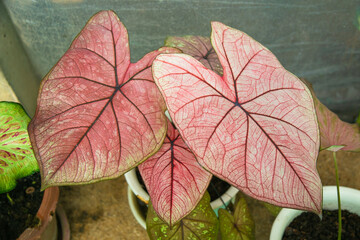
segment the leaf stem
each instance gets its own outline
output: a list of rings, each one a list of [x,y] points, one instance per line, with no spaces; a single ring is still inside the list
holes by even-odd
[[[6,193],[8,199],[11,205],[14,205],[14,201],[13,200],[10,196],[9,193]]]
[[[341,240],[342,225],[341,210],[341,202],[340,195],[339,180],[338,169],[336,156],[336,152],[334,150],[333,155],[335,167],[336,181],[337,190],[338,208],[338,240]]]

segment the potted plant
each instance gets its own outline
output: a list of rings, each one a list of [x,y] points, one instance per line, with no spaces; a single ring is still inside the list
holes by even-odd
[[[0,235],[1,239],[57,239],[58,235],[58,227],[54,216],[59,194],[59,189],[55,187],[48,188],[44,193],[40,192],[40,183],[39,168],[33,153],[27,131],[27,127],[30,119],[21,105],[17,103],[7,102],[0,102],[0,130],[1,134],[0,141],[0,196],[1,210],[0,218],[1,226]],[[66,224],[66,216],[62,216],[62,222]],[[70,239],[64,235],[62,239]]]
[[[289,228],[287,231],[288,239],[298,237],[302,237],[301,233],[304,234],[309,234],[313,232],[313,230],[317,230],[317,236],[322,235],[330,239],[334,239],[338,237],[337,226],[338,217],[332,218],[328,217],[329,213],[325,214],[327,215],[323,215],[323,222],[325,217],[326,218],[330,219],[325,223],[322,225],[318,216],[313,216],[307,219],[308,223],[306,224],[317,225],[319,226],[315,228],[308,232],[304,229],[300,231],[295,228],[297,227]],[[283,239],[284,234],[287,228],[292,222],[295,218],[301,215],[304,211],[286,208],[281,210],[279,214],[275,220],[271,231],[270,240],[278,240]],[[360,216],[360,202],[356,200],[360,198],[360,191],[355,189],[344,187],[340,187],[341,203],[341,209]],[[337,186],[325,186],[323,189],[323,209],[328,211],[332,211],[336,213],[338,209]],[[358,236],[353,235],[353,238],[351,238],[351,232],[346,232],[346,236],[343,236],[343,239],[358,239]],[[352,227],[359,225],[354,221],[353,223],[351,220],[346,223],[352,223]],[[323,235],[326,234],[331,234],[332,238],[327,235]],[[334,219],[335,223],[334,225],[333,219]],[[311,239],[315,239],[314,237]]]
[[[175,48],[182,52],[195,58],[202,63],[209,69],[213,70],[220,75],[222,75],[222,67],[212,46],[209,38],[198,36],[192,36],[179,37],[168,37],[165,41],[165,46]],[[219,208],[225,208],[232,198],[234,199],[238,191],[236,188],[221,180],[213,176],[209,185],[208,189],[211,199],[210,205],[217,215]],[[128,182],[129,186],[137,197],[146,204],[148,204],[150,198],[145,186],[144,182],[138,172],[141,172],[141,175],[152,175],[143,173],[144,166],[153,160],[149,160],[139,166],[140,170],[134,169],[131,170],[125,174],[126,181]],[[132,193],[129,191],[128,196],[130,206],[136,218],[143,227],[145,227],[145,214],[136,211],[142,208],[134,205],[138,204]],[[162,157],[161,152],[168,151],[170,149],[164,149],[159,151],[150,159],[160,160],[157,158]],[[172,135],[172,131],[176,131],[173,125],[168,124],[168,135]],[[168,111],[164,112],[170,122],[172,121]],[[186,146],[180,138],[178,140],[187,150],[191,152]],[[191,154],[192,161],[195,160],[193,155]],[[166,146],[165,141],[162,146],[162,148]],[[174,158],[179,158],[179,156],[174,156]],[[167,159],[171,162],[171,157]],[[174,150],[175,154],[179,152]],[[166,161],[164,159],[160,161]]]
[[[138,204],[134,195],[147,205],[150,199],[149,194],[146,189],[154,190],[149,184],[153,179],[156,175],[156,170],[155,164],[161,167],[165,165],[171,166],[169,163],[173,161],[178,161],[182,163],[192,163],[196,163],[195,157],[187,147],[172,124],[168,120],[168,129],[167,136],[160,150],[146,161],[139,165],[139,171],[144,178],[141,178],[142,182],[145,182],[146,188],[144,188],[140,182],[138,175],[134,169],[125,174],[126,179],[132,191],[128,192],[129,205],[135,217],[141,225],[145,228],[145,221],[146,214],[141,213],[141,207],[135,205]],[[216,215],[220,208],[225,208],[236,195],[238,191],[237,189],[231,186],[227,189],[218,189],[212,185],[208,187],[208,191],[211,192],[210,196],[212,200],[210,204],[211,208],[215,211]],[[204,172],[199,165],[192,165],[192,168],[188,167],[187,171],[193,171],[198,170]],[[181,193],[181,191],[176,193],[179,199],[186,198],[186,192]],[[182,176],[183,172],[177,172],[175,170],[171,173],[175,176]],[[150,191],[150,195],[156,196],[156,193]],[[215,178],[215,183],[219,183],[219,179]],[[195,177],[195,179],[201,179],[201,177]],[[219,192],[223,190],[223,194]],[[174,193],[176,190],[172,190]]]
[[[69,49],[43,80],[41,84],[36,113],[29,126],[29,132],[42,177],[42,189],[53,186],[90,183],[117,177],[139,165],[151,198],[150,207],[171,230],[196,209],[204,206],[201,202],[212,175],[224,180],[252,197],[280,206],[321,212],[322,189],[316,166],[320,139],[314,104],[310,91],[304,83],[283,68],[271,52],[244,33],[217,22],[212,23],[211,41],[223,69],[222,76],[208,69],[196,59],[173,48],[165,47],[147,54],[136,63],[130,63],[130,54],[126,29],[113,11],[102,11],[92,17],[72,43]],[[168,123],[164,113],[167,108],[174,124]]]
[[[277,217],[273,225],[270,238],[272,240],[285,239],[296,238],[309,238],[314,239],[320,235],[324,238],[332,239],[336,237],[340,240],[343,234],[343,239],[358,239],[360,236],[360,231],[356,229],[360,222],[360,191],[358,190],[345,187],[340,187],[338,173],[336,151],[345,151],[360,152],[360,125],[355,123],[351,124],[342,121],[336,114],[331,111],[317,99],[312,90],[320,128],[321,144],[321,150],[332,151],[334,161],[336,186],[325,186],[323,189],[323,209],[327,211],[322,220],[313,216],[309,213],[303,213],[301,221],[299,216],[303,211],[288,209],[283,209]],[[309,224],[301,227],[299,223],[296,224],[297,219],[302,222]],[[304,230],[299,231],[298,227],[308,228],[308,231]],[[344,220],[346,222],[346,226],[341,225]],[[337,216],[331,219],[332,214]],[[347,216],[342,216],[345,212]],[[312,226],[312,230],[307,226]],[[341,211],[346,209],[348,212]]]

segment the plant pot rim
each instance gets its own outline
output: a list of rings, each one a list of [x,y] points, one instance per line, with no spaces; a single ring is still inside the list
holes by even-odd
[[[56,209],[56,214],[59,224],[61,227],[61,232],[62,240],[70,240],[70,235],[71,235],[70,231],[70,227],[65,210],[64,209],[61,204],[58,204],[57,208]]]
[[[286,228],[292,221],[294,219],[305,211],[295,209],[283,208],[278,215],[275,220],[272,227],[270,236],[270,240],[281,240],[284,232]],[[347,210],[360,216],[360,201],[357,200],[360,199],[360,190],[355,189],[347,187],[340,186],[341,206],[342,210]],[[337,191],[336,186],[323,186],[323,209],[328,210],[334,210],[338,209],[337,198]]]
[[[133,213],[133,215],[140,225],[145,229],[146,229],[146,220],[142,214],[137,202],[137,197],[135,194],[132,190],[130,186],[128,186],[127,195],[128,193],[128,200],[131,212]]]

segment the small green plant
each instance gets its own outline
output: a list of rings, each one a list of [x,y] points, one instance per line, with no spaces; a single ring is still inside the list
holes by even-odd
[[[8,192],[15,188],[17,179],[25,177],[39,170],[38,165],[33,153],[27,130],[28,123],[30,122],[30,119],[21,105],[17,103],[7,102],[0,102],[0,193]],[[12,202],[11,198],[8,194],[9,201]]]

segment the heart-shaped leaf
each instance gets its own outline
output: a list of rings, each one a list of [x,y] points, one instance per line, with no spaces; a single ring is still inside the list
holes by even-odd
[[[172,51],[168,47],[150,53],[135,64],[130,63],[130,57],[127,31],[114,12],[110,11],[102,11],[92,17],[84,28],[76,38],[69,49],[43,80],[41,86],[36,114],[29,127],[30,137],[39,163],[42,176],[42,188],[54,185],[60,185],[88,183],[119,176],[149,157],[159,149],[165,137],[166,129],[165,105],[162,97],[152,79],[151,66],[153,60],[158,54]]]
[[[151,240],[156,239],[169,240],[206,239],[216,239],[218,235],[218,220],[215,213],[212,209],[210,205],[210,196],[206,191],[204,195],[193,211],[179,222],[172,227],[158,217],[152,206],[152,203],[150,202],[146,221],[147,231],[149,236]]]
[[[183,37],[168,37],[165,42],[165,46],[172,47],[176,48],[180,50],[184,53],[193,57],[203,64],[206,67],[214,71],[220,75],[222,75],[223,71],[222,67],[214,49],[211,44],[210,38],[206,37],[198,36],[185,36]]]
[[[154,208],[158,215],[167,223],[171,226],[193,210],[201,199],[211,179],[212,175],[201,167],[190,150],[183,141],[178,132],[168,120],[168,129],[166,137],[162,146],[158,152],[147,160],[138,166],[140,172],[150,196]]]
[[[215,21],[212,25],[212,43],[222,65],[224,73],[222,77],[207,69],[192,57],[182,54],[161,55],[155,59],[153,66],[154,79],[165,99],[171,117],[184,140],[195,155],[200,164],[217,176],[227,181],[254,198],[281,206],[321,212],[322,190],[321,182],[316,169],[316,163],[319,147],[319,133],[313,101],[310,92],[304,83],[283,68],[274,55],[260,44],[242,32],[228,27]]]
[[[30,119],[21,105],[17,103],[5,102],[0,102],[0,193],[7,192],[15,188],[17,179],[27,176],[40,169],[39,168],[33,152],[27,130],[28,123],[30,122]]]
[[[254,222],[252,218],[246,202],[244,198],[240,198],[235,207],[234,214],[232,215],[227,211],[223,209],[219,209],[219,216],[220,230],[222,239],[241,240],[248,240],[255,239],[254,233],[255,227]]]

